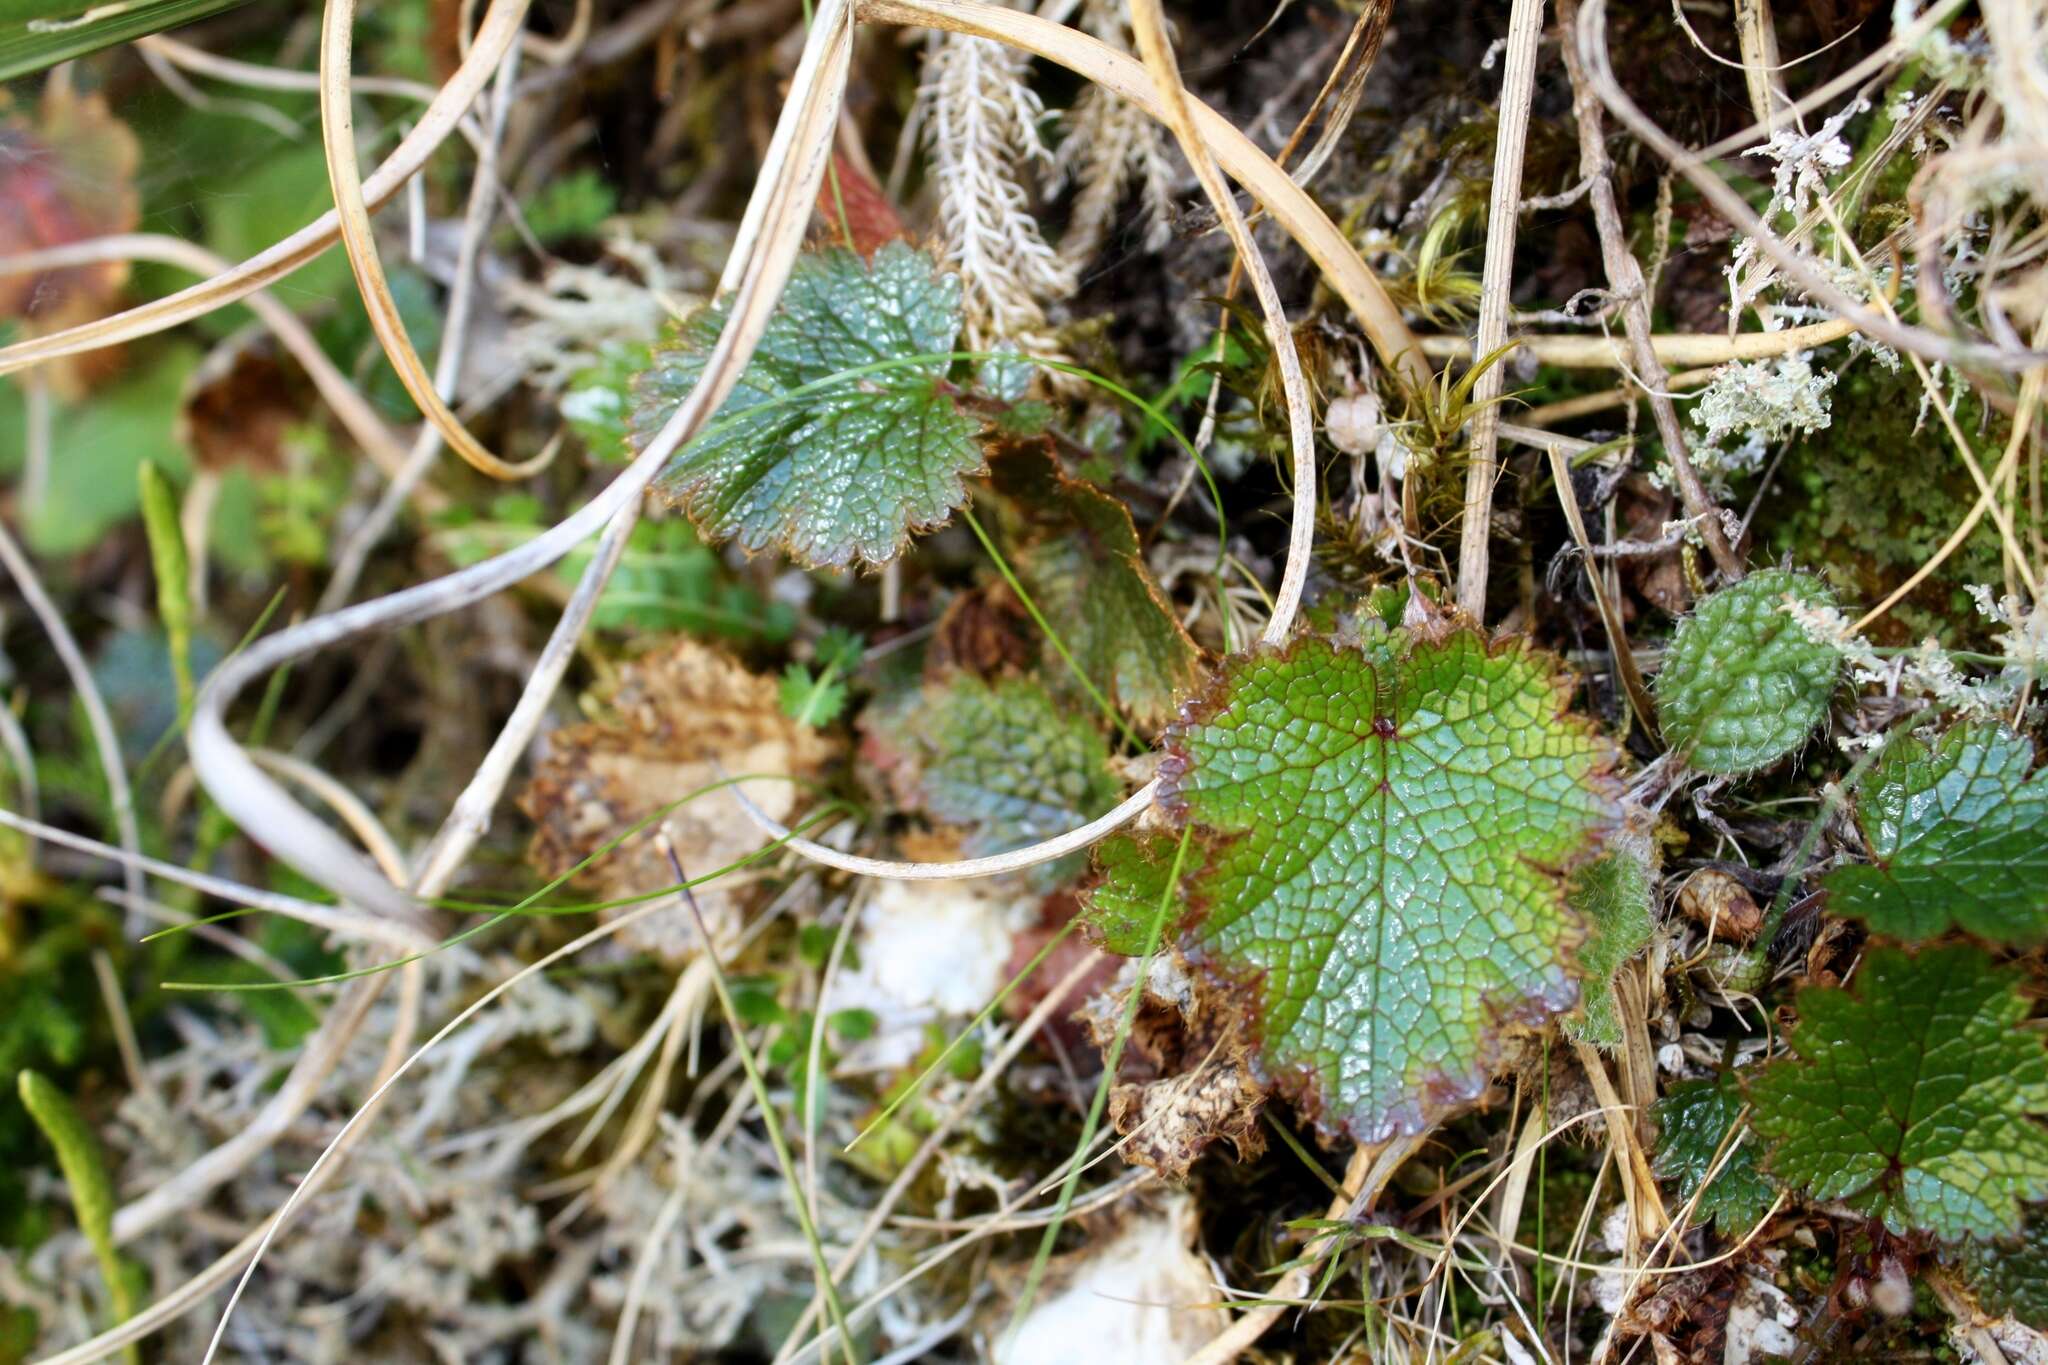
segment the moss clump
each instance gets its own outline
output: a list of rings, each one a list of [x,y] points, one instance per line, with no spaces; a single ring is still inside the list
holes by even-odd
[[[1774,555],[1791,554],[1801,563],[1818,565],[1848,602],[1875,603],[1916,570],[1960,524],[1975,500],[1976,486],[1935,413],[1915,431],[1922,389],[1909,370],[1895,375],[1867,361],[1842,375],[1832,395],[1832,424],[1795,441],[1760,516],[1759,540]],[[1998,532],[1987,516],[1949,559],[1871,631],[1881,643],[1903,644],[1935,634],[1950,646],[1961,646],[1981,625],[1963,585],[2003,583]],[[2009,420],[1967,392],[1956,405],[1955,420],[1988,476],[2009,433]]]

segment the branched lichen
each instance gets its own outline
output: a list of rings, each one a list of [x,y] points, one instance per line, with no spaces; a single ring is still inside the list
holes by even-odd
[[[1043,105],[1027,83],[1028,57],[1019,49],[961,34],[946,34],[929,50],[920,94],[946,261],[958,269],[963,283],[967,340],[977,350],[1010,340],[1037,354],[1051,350],[1045,302],[1072,293],[1074,270],[1046,243],[1032,209],[1027,177],[1052,165],[1041,131]]]

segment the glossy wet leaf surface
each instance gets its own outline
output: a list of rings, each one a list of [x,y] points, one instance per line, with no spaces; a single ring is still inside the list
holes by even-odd
[[[961,324],[958,280],[938,273],[930,257],[899,242],[881,247],[870,264],[848,250],[832,249],[800,260],[751,362],[709,429],[677,453],[656,484],[713,540],[735,539],[751,552],[773,548],[810,567],[882,562],[895,557],[912,531],[940,525],[964,499],[963,478],[983,468],[978,421],[959,410],[945,381],[946,359],[906,359],[951,352]],[[695,385],[729,312],[724,303],[698,312],[675,329],[639,380],[631,425],[637,447],[645,445]],[[792,391],[861,367],[899,360],[905,364],[852,376],[783,403]]]
[[[1169,739],[1162,802],[1198,832],[1183,889],[1197,919],[1181,936],[1188,957],[1242,992],[1263,1073],[1330,1128],[1370,1140],[1419,1130],[1483,1091],[1509,1025],[1538,1023],[1577,1001],[1571,954],[1581,938],[1579,919],[1566,902],[1565,870],[1595,852],[1615,816],[1611,746],[1565,712],[1567,692],[1546,658],[1516,649],[1490,651],[1475,633],[1457,631],[1440,640],[1393,636],[1363,648],[1307,637],[1287,649],[1233,657]]]
[[[1812,576],[1787,570],[1767,570],[1704,599],[1697,612],[1679,624],[1656,681],[1660,722],[1670,746],[1699,771],[1734,776],[1771,764],[1798,746],[1823,718],[1840,665],[1836,651],[1811,639],[1782,607],[1788,595],[1809,606],[1830,601],[1826,588]]]
[[[1659,1133],[1653,1170],[1658,1179],[1671,1182],[1675,1198],[1670,1201],[1674,1213],[1698,1193],[1691,1220],[1695,1227],[1715,1222],[1723,1233],[1738,1236],[1746,1232],[1770,1209],[1775,1193],[1757,1168],[1758,1141],[1753,1134],[1743,1133],[1738,1143],[1728,1137],[1746,1103],[1732,1072],[1717,1079],[1676,1084],[1653,1108]],[[1726,1142],[1733,1142],[1717,1170],[1715,1162]]]
[[[2048,774],[2028,775],[2034,757],[2030,742],[1995,724],[1958,724],[1931,744],[1908,733],[1891,738],[1859,794],[1856,817],[1872,863],[1839,867],[1826,878],[1830,911],[1866,920],[1874,931],[1905,939],[1924,939],[1954,927],[2000,942],[2035,942],[2048,932]]]
[[[1883,1220],[1896,1233],[1922,1229],[1944,1238],[1995,1236],[2018,1228],[2020,1201],[2048,1195],[2048,1131],[2035,1116],[2048,1111],[2048,1057],[2039,1034],[2019,1027],[2030,1011],[2015,971],[1994,967],[1985,953],[1965,945],[1910,953],[1891,948],[1869,952],[1850,989],[1806,989],[1798,995],[1799,1024],[1789,1037],[1790,1055],[1767,1064],[1748,1085],[1755,1129],[1771,1145],[1764,1163],[1769,1173],[1822,1201],[1836,1200]]]

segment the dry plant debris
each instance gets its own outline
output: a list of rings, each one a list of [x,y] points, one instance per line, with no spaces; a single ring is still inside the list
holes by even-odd
[[[0,1360],[1051,1362],[2048,1361],[2048,483],[2048,12],[2023,0],[1731,3],[1048,0],[326,0],[319,20],[230,3],[19,1],[0,30],[0,850],[0,1143]]]

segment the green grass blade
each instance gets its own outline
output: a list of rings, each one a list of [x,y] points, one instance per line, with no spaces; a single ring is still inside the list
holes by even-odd
[[[18,1075],[18,1090],[22,1104],[56,1152],[81,1230],[92,1247],[106,1283],[115,1324],[127,1320],[136,1310],[134,1286],[113,1241],[112,1222],[117,1199],[100,1144],[76,1108],[55,1084],[36,1071],[23,1069]],[[130,1363],[140,1360],[132,1344],[123,1354]]]
[[[0,0],[0,80],[9,80],[39,72],[64,61],[108,47],[196,21],[240,5],[246,0],[114,0],[110,3],[95,3],[91,0]]]

